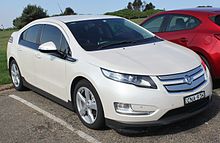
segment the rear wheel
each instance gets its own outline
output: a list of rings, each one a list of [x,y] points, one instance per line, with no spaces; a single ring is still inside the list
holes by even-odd
[[[102,105],[100,100],[98,94],[92,84],[86,80],[82,80],[80,81],[79,81],[75,88],[74,93],[74,107],[78,116],[84,125],[90,128],[95,129],[102,129],[104,126],[104,115]]]
[[[24,85],[23,84],[22,77],[18,66],[15,60],[12,60],[10,63],[10,74],[12,82],[16,90],[21,91],[25,89]]]

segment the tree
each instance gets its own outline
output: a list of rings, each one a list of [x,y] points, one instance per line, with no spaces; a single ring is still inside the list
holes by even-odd
[[[64,12],[63,15],[76,15],[76,14],[72,8],[68,7],[67,7]]]
[[[39,6],[33,5],[27,5],[27,7],[25,7],[23,11],[21,16],[16,18],[16,19],[13,20],[13,24],[16,28],[20,28],[19,29],[23,27],[27,24],[37,19],[48,17],[47,13],[48,12]]]
[[[138,1],[137,4],[138,2],[139,12],[141,8],[143,3],[142,0],[136,0]]]
[[[133,9],[139,11],[140,11],[142,4],[143,4],[141,0],[134,0],[133,4],[131,5],[133,5]]]
[[[133,6],[131,2],[129,2],[127,6],[127,9],[133,10]]]
[[[114,12],[108,12],[104,14],[107,15],[111,15],[123,17],[129,19],[144,18],[145,18],[152,15],[162,11],[163,10],[156,9],[158,10],[150,10],[143,12],[134,10],[126,9],[121,9],[123,10],[119,10]]]
[[[0,31],[4,30],[4,26],[5,25],[1,24]]]
[[[155,7],[151,2],[148,4],[146,4],[144,11],[155,9]]]
[[[202,6],[197,6],[197,8],[211,8],[213,7],[209,5],[205,6],[201,5]]]
[[[146,1],[143,1],[141,8],[141,11],[144,11],[145,8],[147,3]]]

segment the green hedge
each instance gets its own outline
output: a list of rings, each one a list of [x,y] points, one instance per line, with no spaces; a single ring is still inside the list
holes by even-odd
[[[110,15],[123,17],[129,19],[141,18],[145,18],[152,15],[162,11],[164,10],[155,9],[157,10],[152,10],[144,11],[144,12],[133,10],[127,9],[123,9],[118,11],[112,12],[108,12],[104,14],[106,15]]]

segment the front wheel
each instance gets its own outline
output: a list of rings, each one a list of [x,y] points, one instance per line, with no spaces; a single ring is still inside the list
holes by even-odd
[[[25,89],[24,85],[23,84],[22,77],[18,66],[15,60],[14,60],[10,62],[10,74],[12,82],[16,90],[21,91]]]
[[[80,80],[82,81],[79,81],[75,88],[74,93],[74,106],[76,110],[76,112],[78,116],[84,125],[92,129],[102,129],[104,126],[104,115],[102,105],[99,97],[98,94],[95,89],[89,81],[85,80]]]

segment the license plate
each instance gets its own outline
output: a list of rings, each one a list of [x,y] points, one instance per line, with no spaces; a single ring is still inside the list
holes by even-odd
[[[205,92],[201,92],[199,93],[185,97],[184,99],[184,103],[185,105],[195,102],[204,98],[205,98]]]

